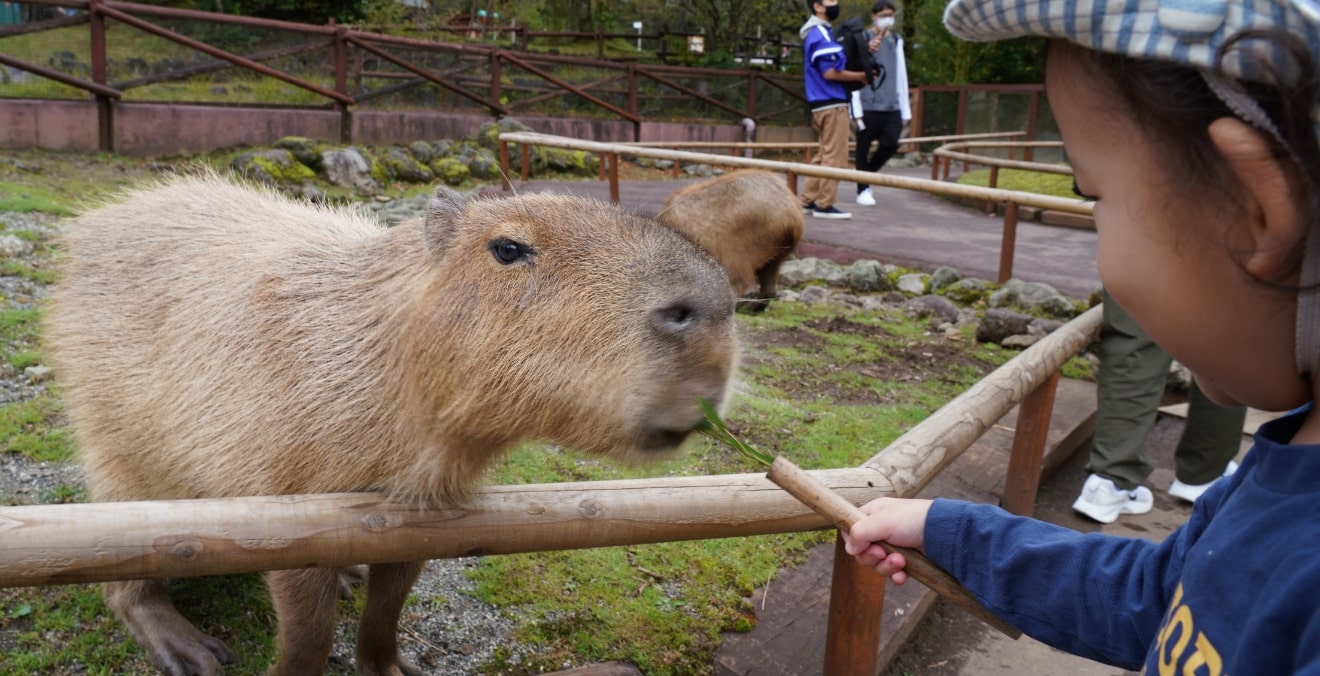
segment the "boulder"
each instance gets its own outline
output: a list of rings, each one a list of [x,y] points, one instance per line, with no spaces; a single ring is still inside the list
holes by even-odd
[[[374,175],[377,171],[374,163],[362,151],[354,146],[341,149],[331,149],[322,152],[322,163],[327,179],[333,184],[365,192],[375,192],[380,186]]]
[[[978,342],[999,344],[1007,337],[1017,335],[1024,335],[1028,333],[1028,327],[1034,317],[1003,308],[991,308],[986,310],[977,329],[976,337]]]

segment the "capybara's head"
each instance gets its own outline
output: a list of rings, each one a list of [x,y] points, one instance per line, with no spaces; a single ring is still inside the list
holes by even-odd
[[[541,438],[586,452],[603,453],[628,461],[647,460],[678,448],[704,419],[697,403],[702,397],[723,406],[736,360],[734,301],[722,267],[707,253],[680,233],[609,204],[577,197],[535,194],[506,199],[468,201],[440,188],[426,218],[423,237],[436,262],[434,277],[415,301],[420,304],[412,335],[415,395],[431,400],[445,428],[473,434],[472,443],[502,445],[527,437]]]

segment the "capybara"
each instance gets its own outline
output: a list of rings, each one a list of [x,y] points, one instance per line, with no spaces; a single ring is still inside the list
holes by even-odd
[[[669,196],[657,218],[663,223],[686,233],[714,255],[726,269],[734,293],[739,299],[739,307],[757,311],[764,310],[777,293],[777,279],[780,266],[792,254],[803,235],[804,221],[800,204],[782,176],[759,170],[739,170],[681,188]]]
[[[135,190],[124,200],[77,217],[63,239],[63,273],[47,315],[46,338],[96,502],[370,490],[425,507],[459,504],[502,450],[523,439],[542,439],[586,452],[636,460],[657,457],[678,448],[703,419],[698,399],[723,402],[735,363],[734,300],[716,260],[678,232],[596,200],[544,195],[472,201],[440,188],[425,218],[387,230],[362,214],[317,207],[205,173]],[[106,583],[106,602],[168,674],[216,674],[234,656],[223,644],[201,633],[178,613],[157,581]],[[279,620],[274,674],[322,673],[332,646],[340,570],[309,569],[268,573],[267,579]],[[371,566],[356,654],[359,674],[420,674],[399,654],[395,634],[400,610],[423,562]]]

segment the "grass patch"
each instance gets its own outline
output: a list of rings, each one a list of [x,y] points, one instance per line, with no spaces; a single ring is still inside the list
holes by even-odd
[[[7,181],[0,181],[0,211],[23,212],[40,212],[61,215],[72,215],[73,211],[54,193],[40,186],[23,185]]]
[[[71,434],[63,422],[63,407],[57,396],[49,392],[45,392],[32,399],[0,406],[0,438],[4,439],[3,451],[19,453],[36,460],[67,462],[73,460],[73,442]]]
[[[1069,175],[1052,174],[1022,170],[1003,168],[999,170],[996,188],[1013,190],[1073,199],[1079,199],[1072,189],[1074,178]],[[989,182],[990,169],[981,169],[968,172],[958,177],[957,182],[962,184],[987,187]]]

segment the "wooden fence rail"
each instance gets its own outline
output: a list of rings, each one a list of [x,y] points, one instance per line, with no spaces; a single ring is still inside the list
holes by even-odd
[[[827,521],[758,474],[487,487],[464,505],[447,513],[389,504],[376,494],[353,494],[0,507],[0,587],[125,579],[224,574],[262,570],[538,551],[803,531],[828,527]],[[1027,399],[1036,404],[1020,412],[1019,435],[1049,420],[1052,397],[1029,396],[1053,385],[1061,365],[1098,335],[1101,309],[1097,306],[1035,344],[923,421],[858,468],[812,472],[855,505],[883,495],[913,496],[1014,406]],[[856,606],[859,600],[882,596],[884,579],[850,562],[837,545],[825,673],[874,675],[881,605]],[[1015,444],[1010,466],[1038,466],[1044,443]],[[1009,478],[1009,484],[1038,485],[1037,475]],[[845,616],[866,620],[843,622]]]

